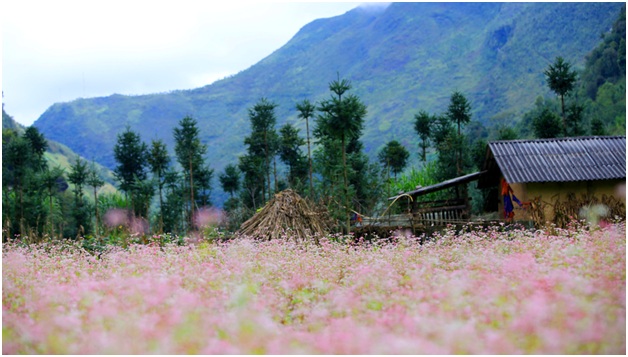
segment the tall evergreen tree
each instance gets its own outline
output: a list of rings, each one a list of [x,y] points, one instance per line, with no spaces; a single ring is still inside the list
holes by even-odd
[[[68,175],[68,181],[74,185],[73,191],[74,193],[74,204],[72,214],[74,221],[73,233],[78,235],[83,234],[89,230],[89,210],[87,206],[87,203],[84,197],[84,188],[87,183],[89,175],[89,169],[86,162],[80,158],[77,157],[71,167],[70,173]]]
[[[163,194],[163,188],[165,184],[165,174],[170,164],[170,160],[165,143],[161,140],[153,140],[151,143],[151,147],[148,156],[148,161],[151,171],[153,174],[153,178],[157,183],[159,202],[159,232],[163,232],[164,225]]]
[[[350,227],[350,202],[347,157],[347,143],[360,136],[363,128],[363,122],[367,112],[366,107],[357,96],[351,94],[343,98],[343,94],[352,88],[349,81],[345,79],[339,79],[329,83],[329,89],[333,94],[330,99],[325,100],[321,102],[318,109],[320,113],[317,124],[322,127],[329,137],[340,141],[342,156],[344,199],[346,213],[346,233],[349,233]]]
[[[174,129],[175,147],[175,151],[177,159],[183,170],[184,177],[189,184],[189,201],[188,220],[191,226],[196,203],[195,196],[195,180],[194,175],[199,173],[202,169],[204,165],[204,156],[208,147],[200,142],[200,132],[197,126],[197,120],[187,116],[179,121],[179,126]]]
[[[249,158],[244,160],[247,163],[240,161],[240,169],[245,175],[245,187],[249,187],[249,183],[256,187],[258,184],[253,184],[252,180],[261,180],[267,183],[261,185],[262,198],[266,201],[266,195],[270,201],[272,191],[270,175],[271,173],[271,160],[275,157],[278,147],[278,136],[275,130],[276,119],[275,114],[275,109],[278,105],[269,101],[265,98],[261,98],[248,112],[251,125],[251,134],[245,138],[244,143],[248,146],[247,150]],[[260,173],[264,175],[263,177],[253,178]],[[247,168],[243,167],[244,164],[253,165]],[[260,168],[260,158],[263,163]]]
[[[98,206],[98,189],[106,183],[101,178],[96,170],[94,161],[90,168],[85,182],[87,186],[91,186],[93,190],[94,200],[94,204],[95,224],[94,231],[96,236],[99,236],[100,220]]]
[[[304,145],[305,143],[304,139],[299,136],[299,130],[287,123],[280,130],[280,142],[279,151],[280,159],[289,167],[288,180],[290,187],[294,187],[297,183],[302,181],[304,177],[307,173],[306,168],[306,159],[301,152],[300,146]]]
[[[421,157],[423,162],[427,161],[426,160],[426,150],[429,146],[429,139],[431,135],[431,128],[433,124],[434,118],[424,111],[422,109],[419,113],[414,115],[415,121],[415,130],[421,140],[419,147],[421,148]]]
[[[211,192],[211,182],[213,178],[214,170],[210,168],[207,164],[204,164],[199,168],[196,180],[199,194],[197,200],[198,204],[202,207],[206,207],[211,206],[211,198],[210,200]]]
[[[310,144],[310,140],[309,119],[313,117],[313,116],[317,107],[308,100],[306,99],[301,102],[297,103],[296,107],[299,112],[298,117],[306,120],[306,138],[308,149],[308,155],[309,177],[309,183],[310,195],[313,195],[313,170],[311,150]]]
[[[47,169],[47,165],[44,155],[47,145],[45,138],[35,127],[29,127],[21,136],[11,129],[3,130],[3,149],[2,153],[3,179],[3,224],[10,223],[7,228],[11,234],[25,233],[29,230],[33,229],[38,232],[42,232],[47,220],[48,209],[44,205],[46,194],[43,177]]]
[[[46,162],[44,158],[44,154],[48,146],[47,141],[42,133],[41,134],[35,126],[31,126],[26,129],[24,133],[24,137],[30,144],[30,148],[35,156],[33,164],[34,164],[40,168],[45,168]]]
[[[235,193],[239,190],[240,186],[239,175],[239,171],[237,166],[233,164],[230,164],[225,167],[224,173],[220,174],[219,178],[223,191],[224,191],[230,194],[231,198],[233,198]]]
[[[398,173],[400,173],[406,167],[409,156],[409,152],[402,144],[395,140],[391,140],[393,141],[388,142],[384,148],[379,152],[378,157],[380,163],[393,173],[396,179]]]
[[[549,88],[560,97],[561,103],[561,108],[563,123],[563,131],[566,135],[567,130],[566,115],[564,97],[566,95],[573,90],[577,79],[577,72],[571,69],[571,64],[567,62],[560,56],[556,58],[554,63],[549,65],[547,69],[544,72],[547,82]]]
[[[10,185],[10,191],[14,191],[15,195],[13,211],[16,215],[9,221],[20,222],[24,219],[24,194],[27,178],[29,174],[32,170],[29,164],[33,157],[29,141],[20,136],[15,136],[7,143],[3,143],[3,185],[7,184]],[[3,198],[5,194],[3,189]],[[13,231],[14,234],[18,231]]]
[[[456,162],[456,175],[462,175],[463,171],[463,151],[465,147],[464,143],[465,139],[461,131],[463,125],[469,123],[471,119],[471,107],[465,96],[457,91],[452,94],[446,115],[449,119],[451,123],[457,127],[455,158]]]
[[[184,186],[185,179],[177,172],[170,167],[164,174],[164,192],[165,198],[163,204],[163,231],[173,233],[180,232],[184,232],[185,226],[185,216],[187,211],[185,207],[187,200],[188,193]]]
[[[255,210],[264,203],[265,197],[264,190],[266,178],[266,162],[264,156],[255,155],[255,151],[263,153],[263,147],[260,151],[252,149],[256,146],[253,145],[254,141],[249,141],[249,153],[239,157],[238,169],[243,173],[242,190],[242,200],[246,206],[254,210]]]
[[[58,166],[51,169],[45,170],[43,177],[43,183],[46,189],[49,208],[48,219],[48,231],[51,237],[55,237],[55,227],[54,214],[53,210],[55,197],[59,191],[63,188],[68,187],[63,180],[62,182],[65,173],[63,168]]]
[[[145,180],[147,176],[146,167],[147,169],[147,161],[148,147],[141,139],[139,133],[132,131],[128,125],[123,133],[118,134],[116,143],[114,147],[114,157],[117,163],[114,169],[114,175],[119,182],[119,187],[130,199],[132,208],[135,213],[139,213],[141,207],[136,207],[137,196],[134,190],[137,182]]]

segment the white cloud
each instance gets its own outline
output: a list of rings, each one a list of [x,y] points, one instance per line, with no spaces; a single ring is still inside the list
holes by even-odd
[[[356,6],[356,3],[279,3],[234,1],[220,2],[193,0],[114,0],[104,1],[66,0],[45,1],[41,0],[12,0],[2,2],[2,86],[5,108],[17,121],[30,126],[51,104],[81,97],[104,96],[115,93],[128,94],[141,94],[199,87],[248,68],[283,45],[303,26],[314,19],[339,15]]]

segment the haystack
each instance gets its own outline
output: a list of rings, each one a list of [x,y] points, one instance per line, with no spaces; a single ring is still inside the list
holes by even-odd
[[[309,241],[314,241],[318,244],[318,238],[324,236],[329,230],[328,218],[326,212],[308,202],[291,189],[288,189],[278,193],[258,212],[248,220],[244,222],[237,233],[243,235],[265,240],[278,239],[293,239],[298,242]]]

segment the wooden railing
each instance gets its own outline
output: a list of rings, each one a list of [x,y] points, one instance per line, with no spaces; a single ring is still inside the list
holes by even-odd
[[[421,227],[442,226],[465,223],[469,218],[469,208],[464,199],[456,199],[452,200],[446,200],[423,202],[414,202],[411,213],[388,215],[377,217],[364,218],[357,226],[389,227],[400,227],[416,229],[421,229]]]
[[[415,202],[413,205],[413,222],[416,225],[431,226],[444,226],[453,223],[459,223],[469,218],[467,202],[463,199],[451,199],[449,200],[444,200],[421,202]]]

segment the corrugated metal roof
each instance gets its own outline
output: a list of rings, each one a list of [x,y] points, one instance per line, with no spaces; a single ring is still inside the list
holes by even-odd
[[[489,142],[489,148],[507,182],[511,183],[583,181],[624,178],[626,177],[626,138],[622,136],[609,136],[607,137],[580,137],[530,140],[517,140]]]

